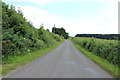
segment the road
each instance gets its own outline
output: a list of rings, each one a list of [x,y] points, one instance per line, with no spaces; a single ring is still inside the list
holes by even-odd
[[[61,45],[51,52],[40,58],[35,60],[28,64],[14,71],[6,76],[4,77],[9,78],[112,78],[109,74],[102,69],[96,64],[89,59],[82,53],[76,49],[76,48],[72,43],[70,40],[66,40],[65,42],[61,44]]]

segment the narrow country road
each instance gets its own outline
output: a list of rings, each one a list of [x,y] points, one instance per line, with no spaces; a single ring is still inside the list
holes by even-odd
[[[51,52],[42,57],[31,62],[31,63],[24,66],[16,70],[9,74],[10,75],[4,76],[7,78],[112,78],[111,76],[97,65],[86,57],[83,53],[79,52],[76,48],[72,43],[70,40],[66,40],[66,41],[54,50]]]

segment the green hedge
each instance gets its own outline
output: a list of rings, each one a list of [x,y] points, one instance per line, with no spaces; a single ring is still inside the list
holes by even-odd
[[[77,44],[81,46],[87,50],[93,53],[98,56],[108,60],[110,63],[117,65],[120,63],[120,59],[119,58],[120,54],[118,50],[120,50],[120,45],[117,43],[120,41],[116,40],[106,40],[102,39],[90,38],[85,38],[82,37],[78,38],[73,38],[72,41],[73,41]]]
[[[3,62],[4,64],[4,60],[8,59],[15,56],[20,56],[36,50],[38,49],[42,49],[50,47],[58,42],[62,41],[63,39],[64,38],[60,36],[52,33],[48,31],[47,31],[42,27],[44,26],[40,26],[40,28],[38,29],[34,28],[32,24],[29,22],[27,20],[23,15],[21,11],[20,10],[16,11],[15,7],[13,6],[6,5],[6,4],[2,2],[2,22],[3,20],[2,29],[2,48],[3,46],[2,52],[2,56]]]

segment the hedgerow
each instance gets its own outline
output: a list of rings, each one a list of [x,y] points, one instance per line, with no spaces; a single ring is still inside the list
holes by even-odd
[[[72,41],[79,45],[80,46],[81,46],[87,50],[91,52],[97,56],[98,56],[105,59],[109,61],[109,63],[111,63],[117,65],[120,63],[120,58],[119,60],[120,52],[119,54],[120,46],[118,43],[120,41],[116,40],[107,40],[103,39],[89,38],[85,38],[81,37],[79,38],[73,38]]]
[[[4,64],[4,60],[7,61],[6,59],[8,59],[15,56],[20,56],[36,50],[38,49],[42,49],[50,47],[56,43],[62,41],[63,39],[64,38],[60,36],[52,33],[48,31],[46,31],[43,27],[43,25],[42,27],[41,25],[39,29],[34,28],[32,24],[29,22],[27,20],[23,15],[21,11],[19,9],[17,12],[14,6],[5,5],[7,4],[3,3],[2,4],[2,34],[3,32],[2,37],[2,56],[3,62]]]

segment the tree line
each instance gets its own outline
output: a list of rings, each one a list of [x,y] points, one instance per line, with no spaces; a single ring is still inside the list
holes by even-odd
[[[120,40],[120,34],[78,34],[74,37],[91,37],[103,39],[112,40]]]
[[[64,37],[66,39],[68,39],[69,35],[68,37],[68,34],[63,27],[61,28],[56,28],[55,25],[52,29],[52,33],[54,33]]]

